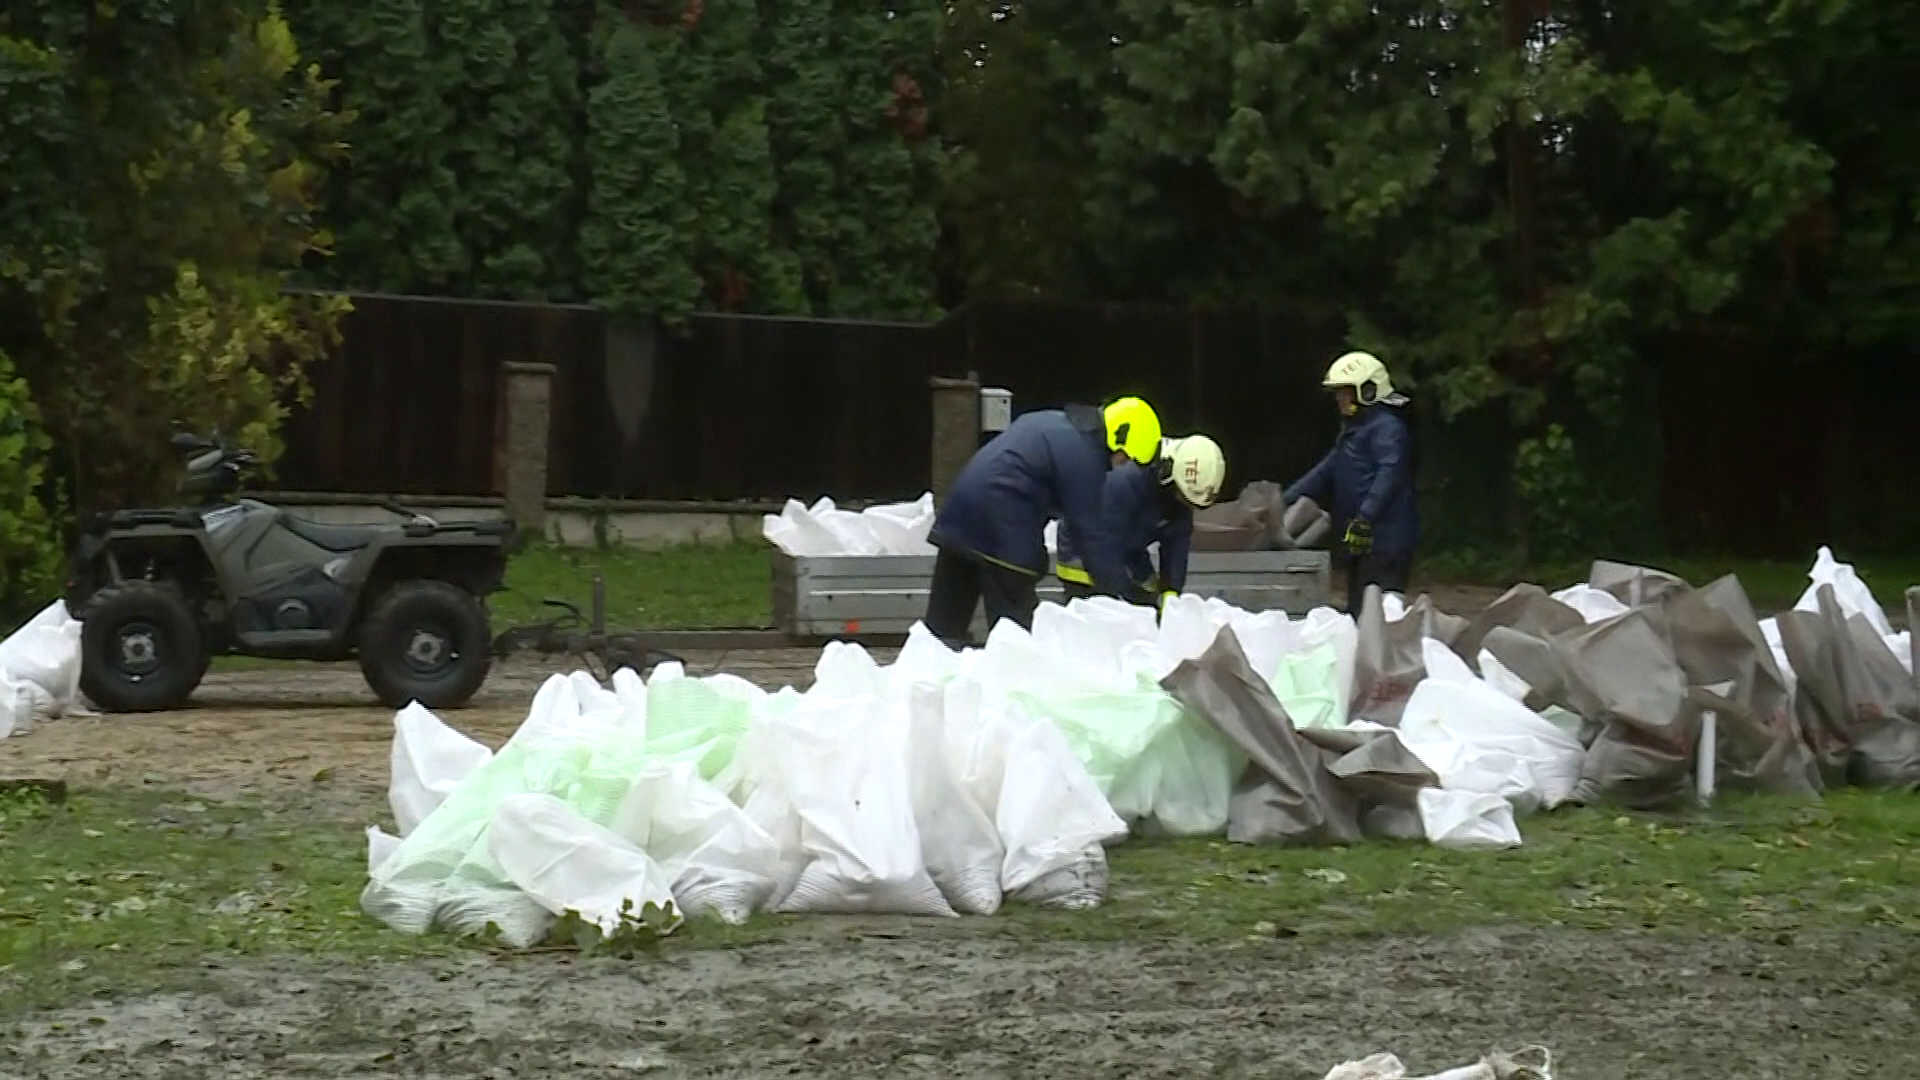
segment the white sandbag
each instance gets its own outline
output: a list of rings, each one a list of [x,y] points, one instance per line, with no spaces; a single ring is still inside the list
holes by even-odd
[[[394,719],[394,735],[390,756],[389,803],[401,838],[410,834],[468,775],[491,759],[492,753],[487,747],[451,728],[417,701],[396,712]]]
[[[960,672],[961,656],[937,638],[919,621],[909,629],[907,640],[891,665],[885,669],[889,697],[896,699],[905,695],[914,683],[924,681],[942,684]]]
[[[935,553],[927,539],[934,517],[933,495],[929,491],[913,502],[881,505],[854,512],[838,508],[830,498],[823,497],[809,507],[792,498],[786,501],[780,514],[763,517],[763,535],[788,556],[805,557],[870,556],[923,556]]]
[[[1358,644],[1358,627],[1353,617],[1328,607],[1312,609],[1299,624],[1299,647],[1303,650],[1310,650],[1324,644],[1332,644],[1336,658],[1336,679],[1339,696],[1337,715],[1329,718],[1334,726],[1346,723],[1348,703],[1352,696]]]
[[[1504,695],[1515,701],[1523,701],[1532,692],[1532,688],[1503,664],[1489,650],[1483,649],[1478,652],[1477,661],[1480,677]]]
[[[945,725],[946,687],[924,681],[911,686],[909,704],[909,766],[911,771],[914,815],[927,872],[953,909],[962,914],[992,915],[1001,905],[1001,871],[1006,851],[993,821],[964,789],[954,772],[948,749]]]
[[[368,845],[368,871],[370,875],[376,872],[399,847],[402,839],[387,833],[377,826],[368,826],[366,830]]]
[[[1781,675],[1789,698],[1795,693],[1797,686],[1797,677],[1786,651],[1777,618],[1770,618],[1759,621],[1759,627]]]
[[[805,694],[784,716],[766,723],[769,747],[781,773],[776,777],[761,776],[761,785],[785,795],[798,819],[798,845],[805,865],[777,910],[788,912],[858,912],[952,916],[957,915],[927,874],[912,804],[904,712],[897,713],[876,696],[832,700]]]
[[[33,722],[57,718],[76,706],[80,700],[79,681],[81,670],[81,623],[69,617],[64,601],[57,600],[43,609],[0,643],[0,675],[17,686],[24,684],[35,688],[24,692],[27,702],[28,730]],[[15,717],[13,732],[24,734],[19,716]],[[18,700],[0,707],[19,710]]]
[[[1590,625],[1629,611],[1629,606],[1611,593],[1580,583],[1552,593],[1552,598],[1572,608]]]
[[[1406,617],[1408,606],[1402,596],[1386,591],[1382,596],[1382,607],[1384,620],[1389,623],[1402,621]]]
[[[1859,615],[1867,619],[1877,633],[1884,638],[1892,636],[1894,632],[1884,610],[1851,565],[1837,561],[1829,547],[1822,546],[1817,550],[1816,560],[1809,572],[1810,584],[1794,606],[1795,611],[1819,612],[1818,593],[1823,584],[1833,586],[1836,600],[1847,615]]]
[[[10,677],[4,670],[0,670],[0,738],[31,733],[36,725],[36,714],[42,713],[50,704],[52,698],[35,684]]]
[[[557,797],[541,794],[520,794],[504,797],[495,810],[486,836],[489,853],[510,882],[555,917],[574,912],[606,933],[615,932],[626,918],[638,918],[648,903],[664,909],[673,902],[670,879],[648,854],[610,830],[582,818]]]
[[[1033,647],[1053,659],[1055,666],[1070,669],[1085,681],[1103,688],[1117,688],[1131,683],[1120,662],[1129,644],[1152,640],[1155,635],[1155,614],[1153,609],[1107,597],[1077,599],[1065,606],[1043,603],[1034,615],[1032,634]]]
[[[1444,789],[1504,796],[1522,811],[1558,806],[1570,796],[1579,778],[1586,751],[1578,740],[1477,677],[1449,647],[1430,639],[1422,642],[1427,675],[1410,696],[1398,729],[1401,742],[1435,773]]]
[[[1000,802],[1007,768],[1008,719],[1002,705],[987,706],[980,681],[964,674],[949,681],[943,686],[943,715],[946,752],[959,786],[974,808],[989,820],[993,820]]]
[[[692,761],[650,764],[634,780],[631,789],[610,820],[609,829],[651,855],[667,878],[678,910],[688,918],[710,914],[730,924],[744,923],[755,911],[771,903],[783,877],[782,854],[774,837],[718,788],[701,777]]]
[[[872,655],[861,645],[844,641],[831,641],[825,645],[816,661],[813,687],[807,692],[825,697],[851,698],[869,695],[885,696],[888,689],[888,682]]]
[[[1024,901],[1072,909],[1095,907],[1105,899],[1106,867],[1102,845],[1122,839],[1128,831],[1056,728],[1047,722],[1015,715],[1007,717],[1006,770],[994,822],[1008,850],[1001,880],[1006,894]]]
[[[1514,817],[1513,805],[1499,795],[1460,790],[1421,788],[1417,794],[1420,817],[1428,841],[1440,846],[1463,848],[1507,848],[1519,846],[1522,842]]]

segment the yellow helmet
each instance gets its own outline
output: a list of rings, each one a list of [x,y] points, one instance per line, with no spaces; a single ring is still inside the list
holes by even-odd
[[[1216,500],[1224,482],[1226,467],[1223,453],[1215,441],[1203,434],[1167,440],[1162,467],[1162,483],[1173,483],[1184,501],[1197,508],[1210,507]]]
[[[1323,386],[1327,388],[1347,387],[1354,390],[1356,398],[1361,405],[1371,405],[1391,396],[1394,392],[1387,368],[1378,358],[1368,352],[1354,351],[1342,355],[1331,364],[1323,381]]]
[[[1125,453],[1127,457],[1142,465],[1152,465],[1160,455],[1162,430],[1159,418],[1151,406],[1138,397],[1124,397],[1111,402],[1102,409],[1107,446],[1110,450]]]

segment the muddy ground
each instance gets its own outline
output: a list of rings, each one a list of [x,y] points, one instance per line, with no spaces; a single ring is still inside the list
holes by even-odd
[[[0,1042],[0,1075],[55,1078],[636,1077],[1248,1077],[1317,1080],[1337,1062],[1390,1047],[1423,1073],[1468,1062],[1491,1046],[1538,1042],[1555,1050],[1560,1080],[1774,1080],[1907,1075],[1920,1056],[1911,998],[1911,939],[1852,937],[1757,946],[1725,939],[1677,942],[1625,935],[1472,932],[1439,940],[1353,940],[1328,948],[1290,942],[1207,956],[1156,943],[1067,947],[997,942],[952,923],[853,923],[822,918],[777,944],[636,963],[527,958],[322,970],[310,965],[237,967],[208,971],[204,990],[32,1017]]]
[[[1572,932],[1480,931],[1434,939],[1283,940],[1205,951],[1177,942],[1034,944],[997,935],[993,920],[920,921],[816,917],[773,943],[631,963],[540,956],[340,967],[288,961],[208,967],[198,989],[0,1021],[0,1077],[120,1078],[569,1077],[1059,1077],[1238,1076],[1316,1080],[1341,1059],[1392,1049],[1419,1073],[1467,1063],[1489,1048],[1541,1043],[1555,1049],[1560,1080],[1894,1076],[1920,1066],[1914,939],[1892,933],[1797,937],[1771,942]],[[83,785],[149,785],[300,808],[346,829],[383,819],[391,713],[373,706],[355,670],[346,666],[212,675],[192,708],[169,716],[69,718],[0,744],[0,774],[58,776]],[[494,746],[513,731],[546,668],[516,664],[499,671],[474,706],[445,717]],[[688,656],[694,673],[724,667],[771,686],[808,681],[812,652]]]

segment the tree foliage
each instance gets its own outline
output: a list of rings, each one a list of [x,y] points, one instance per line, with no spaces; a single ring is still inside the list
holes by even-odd
[[[1226,5],[1140,0],[1090,7],[962,0],[949,46],[948,136],[956,148],[945,199],[975,294],[1297,306],[1345,314],[1354,343],[1380,350],[1401,377],[1455,420],[1495,412],[1535,449],[1557,420],[1554,460],[1590,489],[1558,497],[1605,502],[1608,465],[1646,501],[1643,462],[1611,451],[1650,442],[1639,386],[1661,379],[1661,364],[1743,354],[1756,378],[1772,364],[1911,346],[1919,331],[1912,140],[1896,137],[1883,88],[1900,82],[1920,41],[1920,10],[1859,0],[1762,0],[1741,4],[1408,0],[1325,0]]]
[[[170,422],[222,427],[252,441],[268,461],[277,449],[273,433],[303,369],[328,343],[340,301],[282,292],[284,276],[323,241],[310,216],[324,161],[339,149],[340,117],[325,107],[327,88],[314,70],[302,68],[290,30],[274,6],[156,1],[93,9],[47,1],[14,5],[0,37],[0,102],[10,197],[0,231],[0,343],[24,376],[81,506],[152,495],[168,478],[165,442]]]

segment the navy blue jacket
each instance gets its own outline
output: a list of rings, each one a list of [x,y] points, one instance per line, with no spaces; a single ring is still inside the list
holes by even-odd
[[[1284,493],[1288,502],[1307,496],[1330,512],[1334,533],[1341,536],[1356,515],[1372,523],[1374,551],[1384,555],[1411,557],[1419,541],[1419,524],[1413,480],[1413,446],[1407,422],[1392,403],[1362,407],[1344,422],[1335,444],[1328,454]]]
[[[1099,591],[1127,596],[1128,580],[1119,548],[1107,531],[1102,512],[1106,479],[1112,462],[1098,409],[1072,405],[1065,410],[1042,410],[1024,413],[978,451],[960,473],[938,511],[929,538],[937,547],[984,559],[1038,577],[1050,570],[1043,532],[1049,520],[1059,519],[1074,530],[1088,571]]]
[[[1149,544],[1159,543],[1160,589],[1177,592],[1183,590],[1189,562],[1194,521],[1192,511],[1159,481],[1156,469],[1129,463],[1111,470],[1105,484],[1104,519],[1121,552],[1132,581],[1141,587],[1154,578],[1154,568],[1148,552]],[[1072,530],[1063,522],[1057,536],[1057,560],[1061,566],[1083,568]]]

